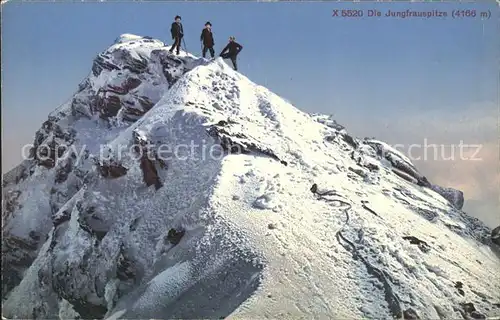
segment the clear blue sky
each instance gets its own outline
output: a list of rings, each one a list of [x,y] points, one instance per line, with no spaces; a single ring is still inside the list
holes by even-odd
[[[456,133],[450,139],[466,138],[474,133],[486,141],[497,141],[495,126],[478,125],[498,116],[498,69],[500,42],[498,5],[493,1],[482,3],[377,3],[293,2],[281,3],[233,2],[142,2],[60,3],[21,3],[14,0],[2,5],[2,124],[4,148],[14,148],[30,141],[50,111],[71,97],[79,82],[89,73],[94,57],[109,46],[122,33],[147,35],[170,42],[169,28],[174,16],[180,14],[183,18],[188,50],[200,55],[199,35],[206,20],[211,20],[218,54],[231,34],[245,47],[239,57],[240,72],[290,101],[304,111],[335,114],[340,122],[356,133],[389,139],[391,143],[403,143],[422,138],[422,134],[439,136],[440,125]],[[439,10],[449,13],[447,18],[332,18],[332,9],[345,9],[380,10]],[[472,9],[491,12],[491,19],[471,18],[452,19],[450,12],[456,9]],[[10,167],[18,161],[8,157],[2,168]],[[426,123],[441,120],[437,132]]]

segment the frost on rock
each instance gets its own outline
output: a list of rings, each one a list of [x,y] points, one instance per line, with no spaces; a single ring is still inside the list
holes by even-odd
[[[335,120],[333,115],[326,115],[315,113],[311,113],[311,117],[318,122],[325,125],[326,126],[334,129],[338,131],[342,131],[345,127],[337,123],[337,121]]]
[[[380,159],[387,160],[393,172],[400,177],[412,183],[429,188],[437,193],[447,200],[457,209],[462,209],[464,202],[464,197],[463,192],[452,188],[446,188],[435,185],[429,182],[427,178],[421,174],[419,172],[413,164],[410,159],[397,150],[385,143],[377,140],[367,139],[363,142],[367,145],[372,147],[376,152],[376,154]],[[366,149],[362,150],[366,152]]]
[[[500,226],[497,226],[499,227],[494,228],[491,233],[491,241],[497,245],[500,246]]]
[[[256,208],[261,209],[272,209],[277,206],[276,205],[274,200],[274,196],[270,194],[265,194],[260,196],[253,202],[253,206]]]
[[[447,200],[457,209],[462,209],[464,204],[464,196],[462,191],[451,188],[445,188],[435,185],[431,185],[430,189],[434,190],[434,191],[442,196]]]
[[[460,318],[494,316],[499,313],[498,228],[493,230],[462,211],[463,193],[434,185],[421,175],[409,159],[380,140],[355,138],[329,116],[306,114],[267,89],[251,82],[219,58],[210,62],[187,53],[172,56],[162,41],[125,33],[93,60],[91,71],[68,102],[52,112],[35,135],[33,156],[3,176],[2,247],[2,275],[3,315],[9,318],[151,319],[156,318],[340,318]]]
[[[36,133],[33,147],[30,152],[32,159],[25,161],[4,176],[3,184],[5,188],[4,193],[8,198],[7,209],[4,238],[8,245],[2,248],[10,280],[4,282],[3,289],[4,294],[18,284],[22,274],[35,258],[44,236],[50,231],[50,223],[46,223],[83,185],[95,179],[95,167],[90,155],[94,154],[98,156],[101,148],[105,143],[115,138],[120,132],[143,116],[183,74],[204,61],[191,56],[173,57],[168,55],[162,42],[154,39],[127,34],[120,37],[114,45],[98,55],[94,61],[91,73],[79,86],[77,91],[70,101],[52,112]],[[98,171],[103,177],[113,179],[126,175],[128,169],[121,164],[103,162],[97,164]],[[34,208],[38,211],[38,224],[32,227],[26,225],[21,228],[13,226],[22,217],[26,218],[36,212]],[[35,176],[36,172],[40,172],[42,176]]]
[[[383,142],[375,140],[366,140],[365,143],[373,147],[376,151],[377,155],[384,159],[388,160],[392,166],[396,169],[405,173],[414,178],[418,181],[423,178],[418,172],[414,166],[410,159],[409,159],[400,152],[387,144]]]

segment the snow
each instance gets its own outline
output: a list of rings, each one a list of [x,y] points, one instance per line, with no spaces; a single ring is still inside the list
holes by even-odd
[[[108,128],[94,118],[70,124],[78,132],[76,145],[86,145],[93,155],[98,155],[102,143],[115,152],[121,148],[130,149],[135,134],[167,147],[194,145],[193,149],[185,149],[181,156],[168,159],[166,169],[157,167],[162,188],[146,187],[138,158],[129,151],[119,160],[128,170],[125,176],[107,180],[90,171],[88,183],[59,208],[58,215],[68,209],[72,217],[57,230],[45,231],[57,239],[52,253],[41,250],[37,259],[28,270],[28,275],[62,269],[74,282],[75,290],[64,288],[67,295],[107,307],[106,319],[143,318],[363,318],[392,318],[412,307],[421,318],[440,318],[443,312],[451,317],[460,317],[460,303],[472,302],[481,313],[493,316],[500,312],[494,305],[500,298],[499,259],[494,250],[479,240],[489,230],[477,221],[473,221],[433,190],[402,179],[389,169],[396,162],[418,173],[409,159],[383,142],[375,140],[363,141],[357,149],[344,142],[345,131],[328,117],[304,113],[267,89],[254,83],[219,59],[208,64],[186,55],[186,65],[193,67],[168,89],[162,76],[150,76],[139,87],[143,94],[157,97],[155,106],[134,123]],[[36,276],[27,276],[7,299],[5,316],[27,317],[31,315],[30,303],[45,296],[37,293]],[[220,121],[233,142],[252,144],[260,149],[245,154],[223,154],[212,151],[219,145],[206,132]],[[151,51],[164,46],[158,41],[142,42],[144,38],[125,33],[107,51],[126,49],[134,56],[151,59]],[[40,192],[50,188],[52,170],[47,170],[16,185],[34,197],[46,199]],[[80,226],[88,207],[96,208],[94,213],[107,231],[100,241]],[[125,254],[133,267],[134,279],[123,280],[117,277],[117,258]],[[119,74],[111,70],[91,79],[93,90],[114,83]],[[27,205],[20,215],[34,221],[43,221],[48,216],[33,209],[38,202],[23,198]],[[165,240],[171,228],[186,231],[179,243],[174,245]],[[414,237],[428,244],[430,249],[425,252],[402,237]],[[466,296],[459,295],[454,285],[458,280],[464,283]],[[376,150],[392,155],[386,167]],[[270,150],[284,163],[258,150]],[[88,265],[91,274],[78,271],[81,265]],[[10,224],[23,224],[25,218],[14,218]],[[89,169],[88,160],[78,165]],[[368,163],[381,169],[368,170]],[[319,192],[310,192],[315,183]]]
[[[168,304],[170,299],[175,299],[185,288],[190,276],[190,268],[188,262],[183,262],[163,271],[150,281],[146,290],[139,300],[135,303],[133,307],[139,310],[144,309],[148,307],[151,308],[150,303],[157,301],[157,297],[162,297],[162,303]]]
[[[129,42],[134,40],[138,40],[142,38],[141,36],[136,35],[128,33],[123,33],[125,34],[121,34],[116,40],[115,43],[120,43]]]

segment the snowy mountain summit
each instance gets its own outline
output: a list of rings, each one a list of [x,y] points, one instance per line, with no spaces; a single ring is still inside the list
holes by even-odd
[[[462,192],[437,186],[421,175],[409,159],[381,141],[355,138],[329,116],[307,114],[233,70],[221,58],[210,61],[187,54],[169,55],[167,46],[155,39],[126,34],[94,59],[92,71],[69,102],[54,111],[37,132],[30,157],[3,177],[4,192],[3,211],[2,281],[3,316],[7,318],[116,319],[221,318],[250,319],[336,319],[359,318],[452,319],[486,318],[500,315],[500,287],[498,229],[494,238],[489,227],[461,211],[464,202]]]

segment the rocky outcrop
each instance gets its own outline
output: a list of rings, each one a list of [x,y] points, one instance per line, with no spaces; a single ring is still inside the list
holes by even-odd
[[[123,119],[127,121],[134,122],[142,116],[154,106],[155,102],[151,101],[148,97],[142,96],[137,98],[135,101],[125,100],[123,106],[124,110],[123,115]]]
[[[409,182],[420,186],[429,188],[439,194],[449,202],[454,207],[459,210],[463,209],[464,201],[464,197],[463,192],[452,188],[446,188],[435,185],[428,181],[428,179],[420,173],[410,160],[405,156],[385,143],[377,140],[369,139],[365,139],[362,143],[369,146],[375,150],[375,154],[378,159],[387,161],[391,164],[393,173],[394,173],[403,179]],[[365,153],[367,149],[358,149],[361,154]],[[358,147],[353,144],[348,143],[356,149]],[[372,156],[369,152],[367,155]]]
[[[403,239],[409,241],[410,244],[414,244],[418,246],[421,251],[425,253],[429,252],[431,247],[428,244],[428,243],[413,236],[404,236]]]
[[[33,146],[30,151],[30,157],[39,165],[49,169],[54,167],[56,163],[56,160],[62,158],[65,153],[69,150],[74,141],[77,132],[71,128],[64,129],[56,122],[61,119],[54,117],[49,117],[49,119],[43,123],[41,128],[36,132]]]
[[[414,178],[417,182],[423,180],[424,176],[420,174],[411,162],[411,161],[396,150],[384,143],[376,140],[364,140],[364,143],[370,146],[375,149],[376,153],[379,158],[384,159],[390,162],[393,168],[409,176]]]
[[[81,188],[85,183],[89,183],[99,175],[106,179],[113,179],[126,175],[128,169],[117,163],[99,163],[94,174],[88,151],[85,145],[86,134],[80,135],[75,128],[81,125],[81,121],[91,121],[99,118],[106,121],[92,123],[84,126],[101,130],[108,128],[116,118],[132,124],[152,108],[167,89],[172,85],[186,72],[197,65],[196,58],[184,57],[170,57],[158,50],[149,56],[135,56],[129,49],[112,46],[97,56],[93,62],[92,71],[78,86],[77,91],[70,101],[54,111],[36,132],[32,147],[29,151],[30,159],[26,160],[3,177],[4,195],[2,218],[3,237],[6,241],[2,247],[4,275],[8,275],[9,280],[5,280],[2,290],[3,296],[7,295],[20,281],[24,273],[33,262],[52,225],[56,227],[51,249],[57,244],[57,234],[66,227],[71,215],[69,209],[60,210]],[[49,191],[46,199],[40,199],[39,216],[45,217],[49,224],[36,226],[37,230],[31,230],[33,234],[40,234],[34,239],[28,235],[12,234],[9,227],[17,216],[25,214],[18,185],[25,182],[37,171],[48,177],[45,188],[37,197],[41,197],[44,190]],[[92,238],[98,240],[104,237],[107,225],[105,219],[95,213],[82,214],[78,221],[81,229],[86,230]],[[147,184],[160,188],[161,184],[155,166],[167,166],[164,162],[141,159]],[[161,47],[159,41],[145,38],[137,41]],[[83,309],[88,307],[69,296],[68,301],[82,304]]]
[[[335,120],[333,115],[327,115],[315,113],[312,113],[311,116],[314,120],[330,128],[340,131],[345,129],[345,127],[340,124]]]
[[[107,161],[103,161],[103,163],[98,164],[99,170],[100,173],[102,177],[107,178],[111,178],[111,179],[120,177],[126,175],[128,169],[126,168],[122,165],[113,160],[109,160]]]
[[[34,161],[27,159],[21,162],[20,164],[3,175],[2,185],[4,188],[8,186],[17,184],[21,182],[30,176],[34,171]]]
[[[457,290],[460,295],[465,296],[465,293],[463,289],[463,283],[461,281],[457,281],[454,286]]]
[[[442,196],[444,198],[450,202],[456,209],[460,210],[463,208],[464,202],[464,195],[462,191],[451,188],[446,188],[435,185],[431,185],[430,188],[431,189]]]
[[[104,303],[96,303],[100,300],[94,299],[88,299],[88,296],[96,295],[92,287],[93,283],[77,281],[77,279],[84,279],[88,277],[87,272],[89,266],[85,266],[71,262],[64,265],[59,269],[56,269],[53,274],[52,288],[53,287],[58,296],[68,301],[83,319],[102,319],[106,313],[107,309]],[[96,302],[91,302],[92,300],[98,300]]]
[[[500,226],[494,228],[491,233],[491,241],[495,244],[499,246],[500,246]]]
[[[415,310],[411,308],[407,308],[403,313],[403,319],[412,320],[419,320],[420,318]]]
[[[99,76],[103,70],[111,71],[115,70],[119,70],[120,68],[110,61],[110,56],[104,53],[101,53],[94,59],[92,67],[92,72],[95,77]]]
[[[102,118],[105,119],[116,116],[120,110],[122,106],[122,102],[118,96],[106,93],[104,93],[102,97],[98,95],[98,110],[100,114],[98,115]]]
[[[152,160],[147,158],[147,156],[143,155],[140,160],[140,167],[143,173],[143,178],[145,183],[148,187],[152,185],[154,185],[156,190],[160,189],[163,185],[158,175],[158,174],[157,170]]]
[[[158,174],[158,170],[156,164],[162,169],[166,169],[167,165],[164,160],[159,157],[157,153],[151,140],[136,131],[133,132],[134,151],[141,156],[140,160],[140,168],[143,174],[143,179],[145,183],[148,187],[154,185],[156,190],[160,189],[163,185],[160,179]]]
[[[22,205],[19,201],[19,198],[22,192],[19,190],[13,189],[15,190],[7,190],[4,194],[3,200],[2,221],[2,230],[3,232],[3,228],[6,226],[6,221],[7,221],[13,216],[14,212],[22,207]]]
[[[106,220],[106,215],[98,211],[96,207],[92,206],[87,206],[89,207],[83,208],[79,207],[78,223],[81,229],[87,232],[95,239],[101,241],[106,235],[109,230],[110,225]]]
[[[4,297],[16,286],[21,282],[25,271],[32,263],[36,257],[40,242],[42,236],[33,232],[27,239],[7,234],[2,234],[2,297]]]
[[[49,258],[51,262],[42,266],[39,274],[52,288],[59,299],[64,299],[70,303],[75,311],[84,319],[101,319],[107,311],[104,295],[104,287],[99,286],[101,276],[98,270],[101,253],[98,245],[107,233],[109,227],[105,220],[105,215],[98,211],[96,207],[76,201],[74,206],[70,206],[55,219]],[[72,240],[63,232],[69,228],[81,241],[80,252],[72,254],[72,259],[63,260],[59,259],[57,253],[67,248]],[[76,218],[76,228],[70,224],[71,218]]]
[[[15,189],[3,191],[4,199],[3,198],[2,218],[2,296],[5,297],[13,288],[19,284],[22,279],[24,272],[32,263],[36,257],[41,243],[45,240],[45,236],[36,231],[32,231],[25,237],[20,236],[11,232],[9,222],[16,218],[16,213],[22,209],[23,205],[20,200],[23,191]]]
[[[178,244],[184,235],[185,234],[185,230],[182,229],[178,230],[171,228],[168,233],[167,236],[166,240],[168,240],[171,244],[176,245]]]
[[[133,73],[138,74],[142,73],[146,71],[148,67],[148,60],[146,57],[138,56],[132,56],[130,51],[119,47],[115,48],[112,47],[104,53],[100,53],[94,60],[92,68],[92,72],[95,77],[99,76],[103,70],[111,71],[116,70],[128,70]]]
[[[248,154],[252,152],[267,156],[277,161],[286,166],[288,163],[277,156],[274,151],[267,147],[262,146],[259,142],[255,141],[244,134],[237,132],[229,132],[227,128],[222,128],[230,125],[230,122],[222,121],[217,124],[212,126],[207,129],[207,133],[210,137],[214,138],[221,147],[223,151],[232,154]]]
[[[485,315],[478,311],[473,303],[468,302],[466,303],[462,303],[460,304],[461,308],[460,312],[464,318],[473,319],[486,319]]]
[[[84,184],[95,178],[91,166],[87,165],[88,151],[77,155],[73,153],[84,147],[75,143],[79,138],[74,127],[75,122],[99,118],[105,120],[104,126],[108,126],[116,118],[131,123],[136,121],[152,108],[167,89],[173,85],[183,74],[197,65],[196,59],[188,57],[181,58],[168,56],[163,50],[152,50],[150,57],[133,55],[130,49],[113,46],[96,56],[93,62],[91,74],[79,84],[77,91],[67,105],[59,108],[51,114],[36,133],[30,153],[31,160],[27,160],[4,176],[3,186],[10,186],[4,193],[6,200],[2,216],[3,225],[7,226],[16,213],[22,211],[22,203],[18,201],[20,193],[14,186],[33,175],[37,166],[47,170],[54,170],[54,180],[49,182],[47,188],[50,192],[47,206],[50,210],[46,214],[58,229],[63,228],[70,215],[69,210],[64,210],[65,214],[57,214],[61,208]],[[24,272],[32,263],[40,247],[40,243],[30,238],[11,235],[9,230],[5,230],[4,237],[7,241],[7,245],[3,246],[3,262],[7,261],[6,272],[11,275],[3,288],[3,293],[7,294],[20,280]],[[162,186],[156,166],[165,168],[166,164],[160,160],[145,157],[140,160],[146,185],[154,185],[157,189]],[[80,227],[98,240],[104,237],[107,224],[95,218],[95,214],[80,216],[79,223]],[[113,179],[126,175],[128,169],[121,164],[103,162],[96,167],[98,174],[107,179]],[[160,48],[159,41],[145,38],[136,40],[138,43],[153,44]],[[39,226],[48,231],[51,226]],[[58,242],[55,236],[52,247]],[[67,298],[70,303],[78,300]]]
[[[137,271],[137,267],[134,260],[128,255],[123,243],[120,247],[119,255],[117,261],[116,275],[119,280],[123,281],[127,281],[131,280],[136,279],[138,273]]]
[[[57,184],[60,184],[66,181],[72,171],[73,167],[73,158],[69,157],[69,158],[63,160],[60,166],[56,168],[56,173],[54,182]]]
[[[189,70],[191,67],[184,62],[181,58],[173,56],[169,54],[164,50],[154,50],[151,54],[151,60],[160,65],[161,72],[164,76],[167,81],[169,89],[175,84],[182,74]]]
[[[71,104],[72,114],[90,118],[97,113],[101,119],[107,120],[119,116],[121,120],[132,123],[136,121],[156,104],[164,91],[171,87],[185,73],[201,63],[194,58],[186,57],[178,57],[170,55],[165,50],[159,49],[152,50],[149,56],[134,54],[118,45],[112,47],[98,55],[93,61],[92,74],[95,78],[99,78],[104,71],[115,72],[114,78],[96,88],[91,80],[82,82],[79,92],[73,97]],[[156,88],[157,94],[149,95],[143,91],[144,84],[149,87]],[[157,40],[144,38],[134,41],[139,44],[157,43]]]
[[[353,148],[355,149],[358,148],[359,145],[355,138],[354,138],[350,135],[344,132],[343,131],[340,135],[345,142]]]

